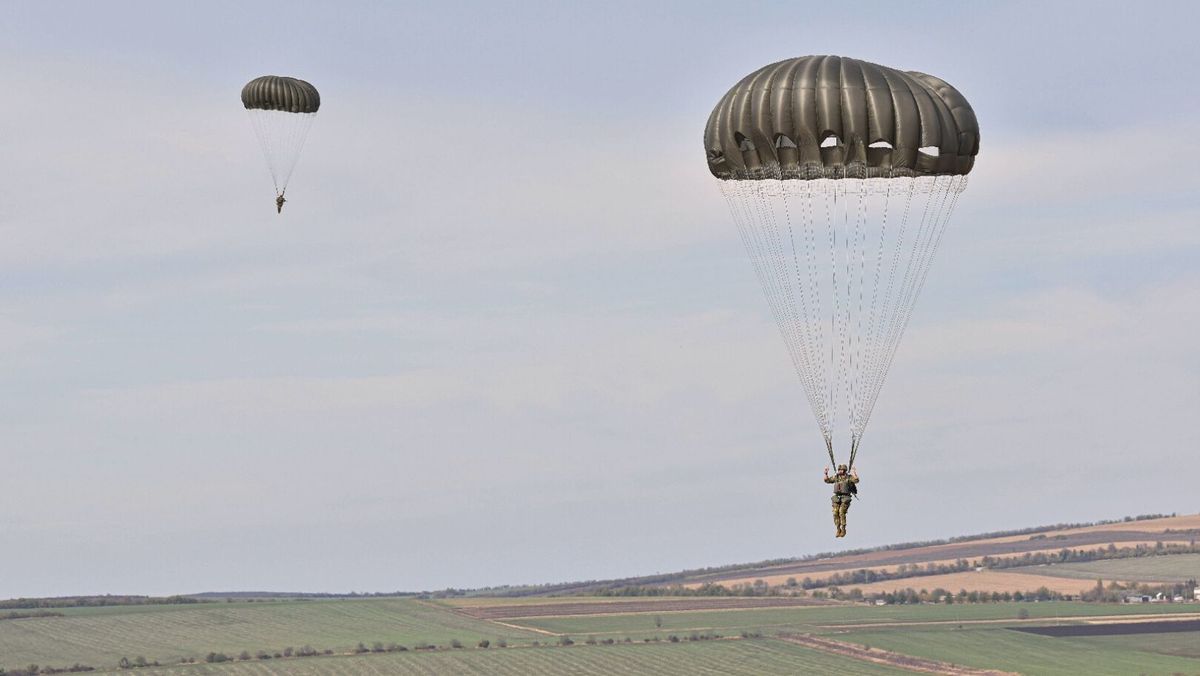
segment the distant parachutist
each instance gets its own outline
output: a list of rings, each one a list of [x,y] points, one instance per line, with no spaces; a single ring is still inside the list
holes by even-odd
[[[283,205],[287,201],[285,198],[283,193],[279,193],[275,201],[277,208],[277,213],[281,213]]]
[[[857,484],[859,480],[856,468],[848,473],[847,465],[840,463],[837,467],[837,473],[831,477],[827,466],[824,471],[824,482],[834,484],[834,494],[832,500],[833,517],[836,530],[836,537],[840,538],[846,536],[846,515],[852,499],[857,493]]]

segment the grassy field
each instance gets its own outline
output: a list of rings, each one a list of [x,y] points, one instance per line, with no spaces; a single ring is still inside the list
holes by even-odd
[[[837,637],[841,640],[859,643],[916,656],[927,657],[969,666],[999,669],[1034,676],[1051,676],[1165,674],[1200,674],[1200,659],[1144,651],[1123,639],[1140,637],[1113,637],[1078,639],[1049,638],[994,627],[973,628],[968,625],[963,629],[947,629],[911,628],[855,631]],[[1168,639],[1173,646],[1177,639]]]
[[[561,674],[607,676],[614,673],[672,676],[762,676],[835,673],[868,676],[897,676],[911,672],[888,667],[852,661],[779,641],[766,639],[674,644],[670,643],[603,646],[578,645],[567,648],[512,648],[504,650],[469,650],[419,654],[410,653],[355,656],[342,656],[184,666],[161,669],[140,669],[135,672],[142,675],[182,676],[204,674],[238,676],[266,676],[274,674],[304,676],[356,676],[364,674],[407,676],[454,675],[467,674],[495,676],[556,676]]]
[[[1183,632],[1170,634],[1149,634],[1122,636],[1088,637],[1073,640],[1083,643],[1096,645],[1103,649],[1118,649],[1132,651],[1140,651],[1161,654],[1200,658],[1200,632]]]
[[[709,630],[727,634],[737,634],[744,630],[763,630],[773,633],[780,630],[811,631],[823,626],[849,626],[857,624],[929,622],[964,622],[986,620],[1015,620],[1022,609],[1031,617],[1050,619],[1103,615],[1200,613],[1200,606],[1192,604],[1149,604],[1127,605],[1051,602],[1044,603],[895,606],[872,607],[863,605],[831,607],[682,612],[651,614],[524,618],[510,621],[515,625],[576,637],[589,635],[630,636],[634,638],[683,632]]]
[[[1018,572],[1026,572],[1038,575],[1089,580],[1094,581],[1098,578],[1108,581],[1116,580],[1120,581],[1129,580],[1166,583],[1177,582],[1184,582],[1191,579],[1200,580],[1200,554],[1176,554],[1172,555],[1058,564],[1050,566],[1038,566],[1014,569]]]
[[[235,655],[243,651],[272,650],[309,645],[317,649],[350,650],[358,643],[394,642],[411,647],[421,642],[444,646],[454,639],[473,646],[481,639],[503,639],[519,644],[544,635],[466,617],[441,606],[418,600],[381,600],[298,601],[150,606],[120,606],[63,610],[67,616],[0,621],[0,667],[13,668],[31,663],[61,665],[79,662],[96,666],[116,664],[122,656],[140,656],[164,662],[219,652]]]
[[[1022,634],[1003,627],[1017,625],[1020,612],[1048,623],[1078,621],[1097,616],[1171,615],[1200,612],[1198,604],[1117,605],[1062,603],[890,606],[845,605],[841,606],[599,614],[490,621],[466,617],[448,602],[407,599],[250,602],[64,609],[65,616],[0,621],[0,666],[14,670],[31,663],[62,668],[77,662],[113,671],[121,657],[143,656],[166,666],[136,670],[138,674],[419,674],[781,674],[814,673],[884,674],[905,672],[773,638],[779,630],[811,634],[940,661],[1033,674],[1200,673],[1193,634],[1098,637],[1067,639]],[[338,653],[330,656],[171,666],[184,657],[201,659],[211,651],[234,655],[306,646]],[[394,642],[412,648],[421,643],[447,646],[456,638],[465,649],[360,655],[351,654],[355,645]],[[727,640],[688,641],[691,632],[723,634]],[[585,645],[593,637],[636,641],[611,645]],[[577,643],[566,648],[555,645],[558,633],[570,635]],[[473,647],[484,638],[494,642],[491,650]],[[739,639],[743,631],[762,634],[763,638]],[[643,643],[644,637],[660,637],[661,642]],[[666,641],[671,634],[683,639],[677,644]],[[577,605],[590,599],[576,597],[569,600]],[[502,637],[510,648],[494,647]]]

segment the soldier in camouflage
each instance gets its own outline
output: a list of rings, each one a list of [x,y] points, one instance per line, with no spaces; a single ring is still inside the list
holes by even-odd
[[[287,200],[285,198],[283,193],[279,193],[276,199],[277,213],[281,213],[282,208],[284,204]]]
[[[824,483],[834,484],[834,494],[832,500],[832,504],[834,523],[837,530],[836,537],[844,537],[846,533],[846,516],[853,494],[857,492],[856,485],[859,481],[856,469],[849,473],[846,464],[839,464],[836,475],[830,476],[828,466],[824,470]]]

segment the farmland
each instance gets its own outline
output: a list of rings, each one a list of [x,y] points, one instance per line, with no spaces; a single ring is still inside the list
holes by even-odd
[[[1198,632],[1142,635],[1056,638],[1012,631],[1012,627],[1096,621],[1200,618],[1200,604],[1091,604],[1062,602],[888,606],[852,605],[712,608],[705,598],[637,600],[638,606],[623,606],[611,599],[575,598],[513,603],[511,599],[471,599],[460,602],[387,599],[213,603],[186,605],[64,609],[65,616],[0,621],[0,666],[12,669],[31,663],[62,667],[78,662],[113,671],[121,657],[141,656],[164,665],[122,673],[187,675],[192,674],[472,674],[785,674],[806,673],[899,674],[903,665],[928,664],[933,673],[964,674],[1011,672],[1033,674],[1199,673],[1200,663],[1189,643]],[[499,614],[549,609],[559,614],[490,620],[467,616],[465,610],[490,609]],[[355,654],[357,643],[404,643],[408,651]],[[272,657],[286,647],[307,645],[332,654],[309,657]],[[204,655],[216,651],[231,657],[232,661],[205,664]],[[178,664],[181,657],[201,660],[194,664]],[[477,647],[486,638],[490,647]]]
[[[1181,582],[1191,579],[1200,579],[1200,554],[1181,554],[1169,556],[1094,561],[1040,566],[1030,569],[1024,568],[1018,569],[1014,572],[1031,572],[1038,575],[1081,579],[1094,581],[1099,578],[1106,580],[1133,580],[1149,582]]]
[[[108,672],[185,675],[192,674],[534,674],[787,674],[804,673],[899,674],[916,669],[945,674],[1199,674],[1200,603],[1089,603],[1066,601],[965,603],[971,596],[946,599],[940,592],[919,599],[944,602],[879,605],[836,598],[827,582],[804,586],[786,580],[796,571],[832,573],[889,569],[901,578],[840,585],[867,594],[900,588],[1028,592],[1042,586],[1067,594],[1094,587],[1095,580],[1175,583],[1200,575],[1200,554],[1189,553],[1197,534],[1198,517],[1174,517],[996,536],[670,575],[626,589],[620,580],[594,584],[617,596],[551,595],[535,587],[504,591],[526,596],[449,595],[445,598],[230,598],[206,595],[191,603],[110,605],[72,606],[57,600],[39,617],[38,606],[13,600],[7,607],[24,609],[16,618],[0,620],[0,668],[12,670],[31,664],[62,668],[79,662]],[[757,580],[762,575],[776,582],[703,595],[662,586]],[[1123,558],[1096,560],[1067,551],[1069,542]],[[152,665],[131,672],[117,669],[123,658],[136,662],[139,656]],[[1040,634],[1013,630],[1044,627]]]
[[[444,645],[455,639],[473,644],[481,639],[519,641],[542,637],[535,632],[477,620],[422,601],[381,599],[365,601],[292,601],[257,603],[248,602],[158,606],[121,606],[64,610],[67,616],[0,621],[0,667],[11,668],[29,663],[115,665],[122,656],[144,655],[148,660],[176,661],[184,657],[201,657],[213,651],[235,655],[243,651],[272,650],[309,645],[317,649],[350,650],[360,642],[394,642],[410,646],[424,642]]]
[[[837,673],[867,676],[898,676],[912,672],[880,665],[850,662],[836,656],[775,640],[739,641],[697,644],[670,643],[605,646],[575,646],[568,648],[525,648],[501,650],[470,650],[417,654],[399,654],[325,657],[300,659],[192,665],[157,669],[139,669],[136,673],[169,676],[213,675],[244,676],[294,675],[301,676],[356,676],[360,674],[386,674],[398,676],[476,674],[503,676],[550,676],[564,674],[604,676],[615,673],[652,674],[667,676],[719,675],[746,676],[806,673]]]

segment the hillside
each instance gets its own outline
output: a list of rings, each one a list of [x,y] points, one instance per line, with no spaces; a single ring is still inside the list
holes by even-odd
[[[1199,514],[1056,526],[688,572],[627,580],[396,596],[283,595],[269,592],[162,597],[117,596],[9,600],[0,616],[0,675],[60,673],[70,669],[118,673],[161,674],[458,674],[695,674],[718,664],[721,672],[759,675],[809,673],[882,674],[1048,674],[1197,673],[1200,669],[1200,604],[1192,601],[1190,580],[1200,576]],[[1187,595],[1183,603],[1124,603],[1136,586]],[[1106,596],[1077,599],[1103,577]]]
[[[1200,578],[1200,514],[1129,517],[1116,521],[1035,527],[1013,531],[959,537],[927,543],[905,543],[867,549],[616,580],[594,581],[527,588],[485,590],[482,594],[515,596],[576,594],[647,595],[662,593],[742,594],[787,593],[838,586],[843,593],[857,587],[865,594],[913,588],[998,592],[1027,592],[1044,587],[1059,594],[1075,596],[1095,585],[1097,578],[1130,586],[1181,583]]]

